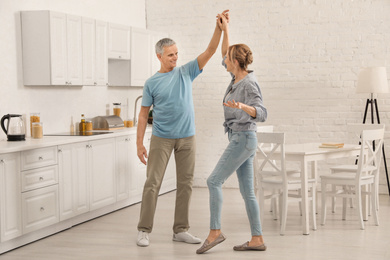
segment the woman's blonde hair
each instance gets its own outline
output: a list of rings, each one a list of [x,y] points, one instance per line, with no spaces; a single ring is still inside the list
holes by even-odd
[[[247,70],[248,65],[252,63],[253,61],[253,57],[252,52],[248,46],[244,44],[236,44],[230,46],[228,51],[229,55],[229,58],[232,62],[235,58],[237,60],[241,69],[246,70]]]

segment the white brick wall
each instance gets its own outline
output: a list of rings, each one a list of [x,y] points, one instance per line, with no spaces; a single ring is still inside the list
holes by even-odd
[[[265,104],[269,112],[268,124],[274,125],[276,131],[283,131],[287,133],[287,143],[301,142],[352,141],[346,132],[346,123],[362,123],[365,101],[368,95],[355,93],[356,81],[360,68],[371,66],[389,66],[390,54],[390,0],[384,0],[240,0],[212,1],[208,0],[186,1],[164,0],[146,0],[147,28],[154,30],[167,31],[178,44],[181,63],[194,59],[207,47],[215,25],[215,15],[225,9],[230,9],[231,21],[230,30],[231,44],[244,42],[250,46],[254,54],[253,69],[261,86]],[[229,75],[220,65],[221,57],[219,49],[203,72],[194,82],[194,101],[196,113],[197,139],[197,162],[195,180],[195,186],[205,186],[208,177],[227,144],[227,138],[223,133],[223,117],[221,100],[229,80]],[[390,124],[390,94],[382,94],[377,97],[382,123]],[[329,165],[340,161],[319,162],[320,171],[327,172]],[[390,163],[390,137],[387,131],[385,143],[388,154],[388,163]],[[385,174],[382,170],[381,193],[387,193]],[[229,187],[237,187],[236,177],[230,179],[225,185]]]

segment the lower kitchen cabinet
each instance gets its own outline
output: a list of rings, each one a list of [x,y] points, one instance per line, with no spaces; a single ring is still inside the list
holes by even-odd
[[[146,166],[138,160],[136,145],[136,133],[130,133],[126,135],[79,142],[65,142],[59,145],[50,145],[39,148],[22,149],[19,151],[0,154],[0,254],[88,220],[141,201],[143,189],[146,178]],[[160,194],[174,190],[176,186],[175,164],[173,154],[167,167]],[[149,151],[151,136],[151,130],[145,132],[144,144]]]
[[[22,211],[23,233],[28,233],[39,229],[59,222],[58,197],[58,184],[22,193]]]
[[[129,197],[130,177],[134,174],[134,170],[131,166],[130,159],[134,154],[136,149],[134,145],[131,145],[135,142],[133,141],[134,135],[130,136],[122,136],[116,138],[116,179],[117,201],[119,201],[130,198]]]
[[[89,142],[89,150],[88,154],[90,174],[89,173],[90,187],[90,210],[94,210],[114,203],[116,200],[115,156],[115,138],[108,139],[103,139]]]
[[[20,157],[19,153],[0,154],[0,237],[2,242],[15,238],[22,235],[22,223],[21,200],[21,196],[20,163]]]
[[[110,138],[93,141],[77,143],[59,146],[59,171],[60,175],[59,179],[60,187],[60,204],[61,220],[73,217],[80,214],[107,206],[116,202],[115,153],[115,138]]]
[[[59,196],[60,220],[62,221],[89,211],[89,191],[88,187],[87,152],[88,142],[84,142],[80,143],[77,143],[58,146],[59,185]]]

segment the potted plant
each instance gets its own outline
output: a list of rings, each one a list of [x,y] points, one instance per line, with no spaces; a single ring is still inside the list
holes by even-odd
[[[153,110],[152,108],[149,112],[148,119],[148,124],[153,124]]]

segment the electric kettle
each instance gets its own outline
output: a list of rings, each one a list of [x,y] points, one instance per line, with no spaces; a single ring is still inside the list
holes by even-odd
[[[25,128],[23,120],[21,115],[13,114],[6,114],[8,115],[4,115],[1,119],[1,126],[4,132],[6,133],[8,141],[20,141],[25,140]],[[4,125],[5,120],[7,120],[7,127],[5,127],[5,123]]]

